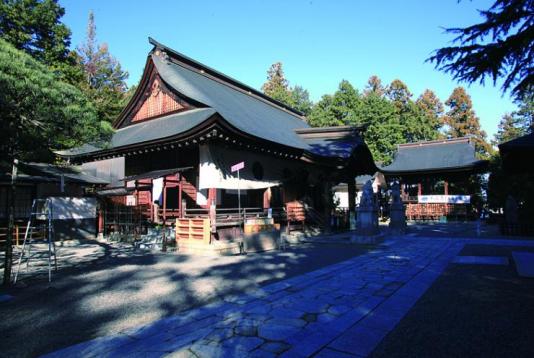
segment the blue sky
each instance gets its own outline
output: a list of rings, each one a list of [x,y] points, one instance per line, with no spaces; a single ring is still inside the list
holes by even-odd
[[[450,0],[380,0],[372,1],[354,0],[230,1],[179,1],[95,0],[91,1],[59,0],[66,11],[63,21],[72,31],[72,47],[79,45],[84,40],[89,10],[94,10],[98,41],[108,43],[110,51],[130,73],[129,84],[136,84],[140,78],[150,46],[147,40],[148,36],[184,54],[258,89],[266,79],[266,71],[273,62],[282,61],[289,84],[299,84],[309,91],[312,100],[317,101],[324,94],[334,92],[342,79],[346,79],[361,91],[371,75],[378,75],[385,84],[397,78],[405,82],[416,98],[427,88],[433,89],[444,102],[456,86],[465,84],[455,83],[450,76],[435,70],[432,64],[424,62],[434,50],[449,44],[453,36],[444,33],[443,27],[467,26],[481,20],[476,9],[487,9],[494,2],[485,0],[462,1]],[[515,106],[509,96],[501,94],[499,83],[495,88],[490,80],[483,86],[476,84],[467,87],[484,130],[492,137],[503,114],[514,110]]]

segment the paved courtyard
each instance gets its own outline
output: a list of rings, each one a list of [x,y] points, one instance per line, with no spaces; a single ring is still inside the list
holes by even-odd
[[[370,248],[335,244],[321,245],[303,244],[285,251],[273,251],[242,256],[204,256],[170,253],[149,253],[133,250],[131,245],[90,242],[63,247],[58,250],[58,272],[54,272],[52,283],[48,285],[45,265],[39,267],[32,261],[28,275],[23,269],[22,281],[15,287],[8,290],[0,288],[0,357],[21,357],[36,356],[99,337],[112,335],[205,305],[228,296],[256,291],[265,285],[306,273],[365,253]],[[4,295],[10,295],[13,299],[2,302]],[[31,337],[22,344],[21,337]],[[36,275],[38,269],[42,274]]]
[[[440,239],[428,240],[404,237],[387,241],[375,249],[363,255],[263,287],[247,294],[227,297],[220,301],[161,320],[149,325],[123,331],[119,334],[86,342],[54,352],[48,357],[145,356],[186,356],[196,357],[251,356],[265,357],[278,356],[366,356],[402,318],[465,244],[460,240]]]
[[[219,357],[240,356],[263,357],[321,357],[368,356],[391,333],[450,263],[472,260],[472,254],[459,261],[457,255],[467,245],[497,247],[512,245],[534,249],[534,241],[527,240],[431,237],[423,237],[419,234],[390,238],[378,245],[358,248],[353,245],[311,244],[284,252],[274,252],[242,257],[197,258],[189,261],[179,255],[151,255],[131,258],[121,250],[104,255],[96,264],[99,268],[79,277],[76,291],[70,286],[72,280],[57,279],[55,295],[65,289],[64,309],[71,309],[69,302],[78,300],[93,308],[81,310],[78,304],[73,317],[53,320],[44,326],[45,330],[63,322],[67,330],[62,327],[54,329],[60,335],[63,330],[66,336],[52,345],[60,349],[49,353],[47,357],[107,357],[120,356]],[[78,330],[90,329],[98,322],[95,338],[65,348],[61,348],[80,340],[80,336],[69,337],[68,327]],[[128,313],[122,321],[114,317],[119,309]],[[42,339],[46,341],[53,336],[45,333]],[[105,259],[108,255],[113,257],[108,266]],[[176,260],[186,260],[178,265],[172,263]],[[27,310],[40,310],[38,305]],[[110,320],[105,311],[112,312]],[[122,266],[117,260],[126,260]],[[89,286],[88,280],[96,281]]]

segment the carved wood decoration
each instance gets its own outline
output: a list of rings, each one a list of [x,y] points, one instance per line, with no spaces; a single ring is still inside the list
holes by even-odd
[[[155,75],[147,87],[137,106],[132,112],[131,121],[132,123],[160,116],[166,114],[186,110],[193,107],[187,103],[169,90],[157,75]]]

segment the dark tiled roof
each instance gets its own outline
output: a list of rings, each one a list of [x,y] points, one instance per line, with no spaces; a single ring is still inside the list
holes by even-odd
[[[499,145],[500,152],[505,152],[513,150],[534,150],[534,132],[526,135],[522,136]]]
[[[94,145],[87,144],[81,147],[75,148],[71,150],[57,151],[56,153],[63,156],[74,156],[92,153],[108,149],[115,149],[145,142],[147,142],[173,136],[184,132],[200,124],[216,113],[212,108],[200,108],[174,114],[131,125],[120,129],[115,132],[112,137],[111,142],[107,144],[105,148],[99,148]]]
[[[83,172],[76,167],[63,167],[45,163],[19,163],[19,170],[17,178],[17,182],[60,182],[62,175],[66,183],[92,184],[99,185],[110,184],[104,180]],[[6,174],[0,175],[0,181],[11,181],[11,175],[8,171],[4,173]]]
[[[192,129],[216,114],[232,126],[245,133],[254,137],[304,151],[317,156],[347,159],[355,149],[366,147],[359,134],[359,129],[336,137],[329,134],[324,136],[310,135],[300,132],[336,132],[340,129],[315,129],[310,127],[298,112],[239,82],[156,42],[151,40],[156,47],[150,54],[150,58],[157,72],[165,84],[181,95],[206,108],[190,110],[127,126],[117,130],[109,144],[101,148],[89,144],[72,150],[56,152],[60,155],[70,157],[91,155],[137,144],[168,138]],[[366,161],[372,161],[370,154],[366,153]],[[342,133],[348,128],[341,128]]]
[[[317,155],[327,157],[337,157],[345,159],[351,156],[355,148],[359,145],[365,145],[360,136],[356,134],[351,134],[343,137],[335,138],[304,138],[305,143],[309,146],[309,151]]]
[[[130,181],[146,179],[155,179],[163,177],[192,169],[194,167],[181,167],[183,168],[178,168],[158,170],[148,172],[141,174],[129,176],[122,178],[121,181]]]
[[[303,118],[266,100],[225,83],[209,78],[206,73],[203,74],[172,61],[164,61],[158,56],[152,54],[152,59],[159,74],[164,81],[178,92],[185,96],[212,108],[220,114],[224,119],[237,128],[242,131],[260,138],[291,147],[302,149],[308,149],[306,143],[295,133],[295,129],[309,127]]]
[[[454,138],[456,139],[405,144],[398,146],[398,150],[392,163],[388,166],[381,168],[384,173],[389,175],[404,174],[415,172],[422,172],[459,171],[472,169],[484,165],[488,162],[479,160],[475,156],[475,148],[468,138]]]
[[[530,165],[534,154],[534,132],[517,138],[499,145],[499,149],[501,156],[504,169],[509,172],[517,174],[526,173],[534,173],[534,166]]]

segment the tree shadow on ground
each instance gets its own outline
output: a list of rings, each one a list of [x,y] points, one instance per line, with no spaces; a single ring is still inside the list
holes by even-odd
[[[111,245],[93,242],[102,249],[88,254],[86,260],[72,261],[78,264],[60,266],[60,270],[53,275],[53,281],[49,286],[45,276],[26,281],[26,287],[15,287],[5,292],[14,296],[13,300],[0,304],[0,331],[3,332],[0,356],[5,357],[35,356],[98,337],[114,334],[226,297],[257,289],[263,285],[314,270],[362,254],[367,249],[344,245],[307,245],[281,252],[277,251],[241,256],[209,257],[180,254],[140,253]]]

